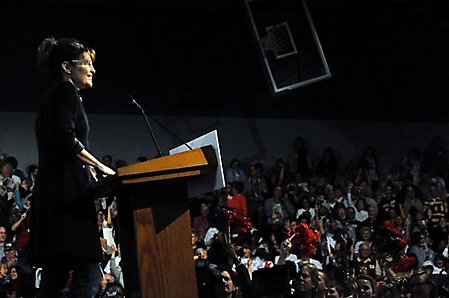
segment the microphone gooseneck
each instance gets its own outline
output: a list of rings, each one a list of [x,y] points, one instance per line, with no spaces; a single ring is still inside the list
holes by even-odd
[[[153,140],[158,151],[159,157],[160,155],[161,158],[162,154],[159,147],[151,127],[144,109],[137,103],[131,94],[127,94],[126,99],[126,101],[132,104],[137,106],[141,111],[145,119],[147,126],[149,129]],[[190,146],[183,140],[166,127],[156,119],[150,115],[147,115],[155,122],[166,131],[169,133],[181,142],[190,150],[192,150],[192,147]]]
[[[145,120],[147,126],[149,130],[154,143],[158,152],[158,156],[161,157],[163,156],[159,146],[152,129],[144,109],[138,104],[130,94],[128,94],[126,98],[128,102],[129,102],[134,105],[135,105],[140,109],[143,116]]]

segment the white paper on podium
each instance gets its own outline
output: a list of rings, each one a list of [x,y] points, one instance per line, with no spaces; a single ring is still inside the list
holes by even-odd
[[[217,161],[217,168],[215,173],[211,173],[195,177],[187,181],[188,198],[192,198],[198,196],[211,191],[223,188],[225,185],[222,163],[217,130],[215,130],[186,143],[193,149],[202,147],[212,145],[216,155]],[[172,149],[169,152],[170,155],[190,150],[185,144],[180,146]]]

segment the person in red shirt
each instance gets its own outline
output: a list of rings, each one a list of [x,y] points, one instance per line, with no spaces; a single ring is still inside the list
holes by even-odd
[[[243,183],[239,181],[236,181],[231,184],[231,191],[226,200],[226,207],[242,214],[246,217],[248,213],[245,196],[242,194],[244,187]]]
[[[210,208],[208,204],[202,204],[200,208],[200,212],[201,214],[193,218],[192,228],[196,230],[199,236],[203,239],[204,239],[206,232],[209,228],[211,226],[209,214],[210,212]]]

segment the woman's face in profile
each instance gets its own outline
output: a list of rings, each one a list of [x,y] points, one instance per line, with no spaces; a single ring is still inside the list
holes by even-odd
[[[71,67],[70,68],[70,78],[72,82],[76,87],[80,89],[84,89],[89,88],[93,86],[93,76],[96,72],[94,66],[93,68],[92,60],[90,56],[86,54],[87,55],[83,55],[78,59],[70,63]]]

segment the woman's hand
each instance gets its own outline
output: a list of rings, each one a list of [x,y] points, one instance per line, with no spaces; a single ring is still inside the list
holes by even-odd
[[[104,175],[109,176],[115,175],[116,173],[115,171],[103,164],[101,164],[101,167],[100,165],[99,169]]]

